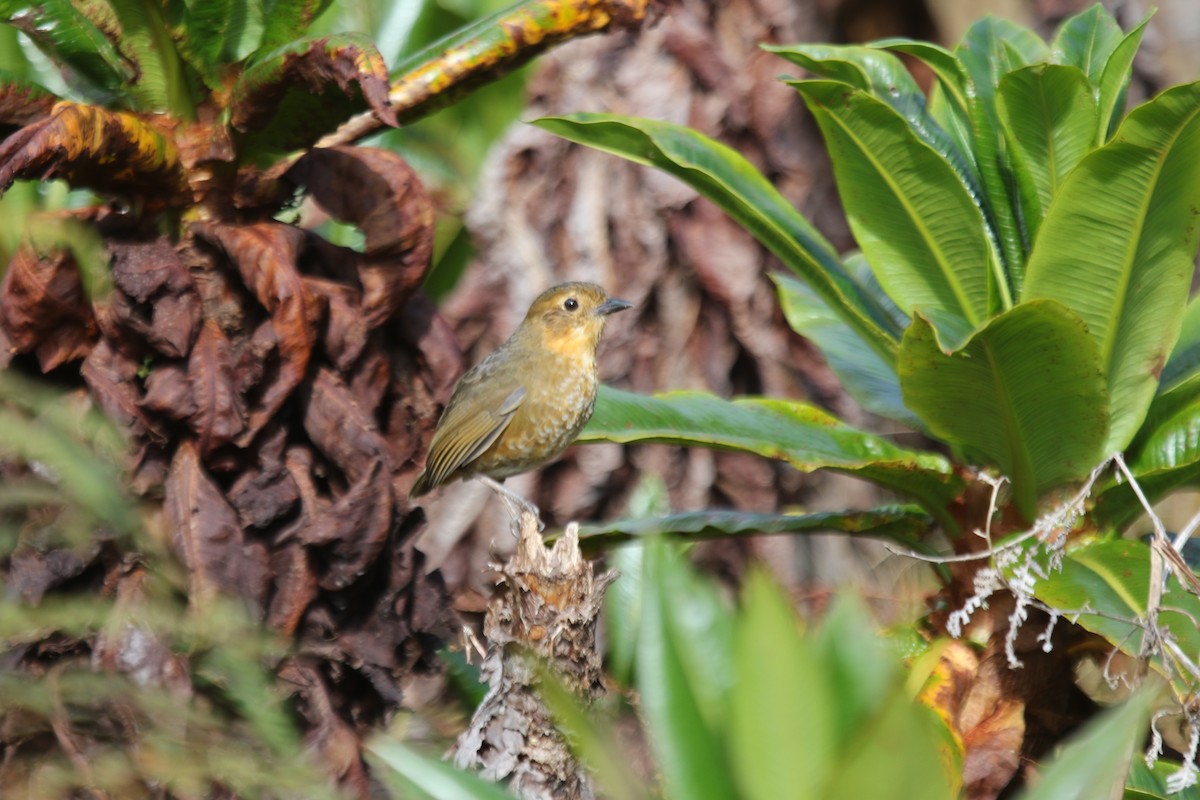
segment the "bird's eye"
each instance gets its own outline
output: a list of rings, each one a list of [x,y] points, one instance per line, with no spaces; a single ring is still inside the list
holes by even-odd
[[[579,304],[576,298],[572,297],[565,300],[563,306],[567,311],[572,312],[578,309]]]

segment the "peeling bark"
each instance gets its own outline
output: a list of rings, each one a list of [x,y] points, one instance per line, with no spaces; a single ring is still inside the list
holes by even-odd
[[[503,586],[487,610],[484,631],[490,645],[480,672],[490,688],[468,727],[460,736],[453,751],[455,766],[478,770],[485,779],[504,783],[519,797],[531,800],[582,800],[596,797],[588,775],[572,754],[538,694],[537,685],[544,665],[548,665],[570,690],[588,703],[603,693],[601,657],[596,645],[596,622],[606,588],[617,577],[614,570],[596,576],[592,565],[582,559],[578,544],[578,525],[569,523],[563,536],[548,550],[542,542],[536,517],[527,513],[522,515],[520,535],[515,553],[500,569]]]

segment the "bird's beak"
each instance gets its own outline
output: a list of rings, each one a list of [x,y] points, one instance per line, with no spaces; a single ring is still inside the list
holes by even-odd
[[[596,309],[596,313],[603,316],[631,308],[633,304],[624,300],[614,299],[609,299]]]

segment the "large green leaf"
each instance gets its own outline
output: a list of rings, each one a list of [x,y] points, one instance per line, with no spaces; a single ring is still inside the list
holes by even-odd
[[[1149,19],[1149,16],[1125,36],[1113,52],[1106,64],[1098,84],[1099,130],[1099,141],[1105,141],[1118,120],[1123,109],[1125,95],[1131,76],[1131,67]]]
[[[858,88],[890,106],[906,120],[915,133],[948,161],[973,193],[978,193],[978,181],[960,144],[927,113],[925,95],[900,59],[885,49],[876,46],[809,44],[794,44],[781,46],[763,45],[763,49],[778,54],[820,76]]]
[[[1016,24],[989,15],[972,25],[954,51],[970,78],[974,100],[972,108],[973,151],[980,170],[987,198],[984,207],[995,233],[1005,264],[1012,293],[1018,295],[1022,284],[1028,238],[1016,215],[1015,198],[1010,194],[1011,166],[1005,147],[1005,140],[996,107],[996,90],[1001,77],[1008,72],[1046,59],[1048,52],[1044,42],[1032,32]]]
[[[746,159],[733,150],[683,126],[658,121],[603,114],[578,114],[538,119],[535,124],[559,136],[660,169],[686,182],[729,214],[796,273],[888,363],[893,363],[899,332],[876,301],[846,273],[834,249]]]
[[[135,78],[132,65],[125,61],[114,45],[96,25],[69,0],[45,0],[36,4],[21,0],[0,0],[0,21],[11,25],[24,32],[35,45],[57,63],[70,68],[82,81],[73,88],[84,90],[91,97],[110,96]]]
[[[1053,761],[1041,771],[1035,785],[1020,795],[1020,800],[1090,800],[1112,797],[1114,789],[1123,785],[1132,760],[1137,757],[1135,751],[1145,736],[1151,712],[1160,700],[1158,693],[1144,688],[1117,708],[1105,712],[1092,721],[1069,741]]]
[[[1101,459],[1107,416],[1105,387],[1095,344],[1080,320],[1055,301],[1024,303],[993,319],[959,351],[948,355],[939,348],[928,323],[918,316],[902,340],[899,372],[906,405],[923,418],[934,434],[962,448],[967,459],[995,465],[1012,481],[1015,505],[1027,519],[1034,519],[1038,497],[1047,489],[1087,474]]]
[[[950,136],[966,164],[971,176],[971,186],[981,186],[981,177],[974,157],[972,127],[973,87],[961,62],[952,52],[936,44],[903,38],[893,38],[875,42],[872,46],[906,54],[922,61],[935,75],[937,83],[931,91],[927,105],[927,112],[940,128]],[[981,207],[987,198],[979,196]]]
[[[606,548],[640,537],[663,535],[689,539],[723,538],[783,533],[820,533],[843,532],[855,535],[893,540],[911,546],[917,543],[929,531],[932,521],[924,511],[914,506],[895,506],[863,511],[778,514],[755,513],[730,510],[711,510],[679,513],[661,517],[627,519],[582,525],[580,530],[581,544],[585,549],[601,546]]]
[[[903,423],[915,429],[922,428],[921,420],[904,406],[900,391],[899,381],[894,366],[886,362],[873,350],[803,282],[785,274],[769,275],[775,283],[783,312],[792,329],[812,342],[819,350],[846,390],[862,407],[871,412]]]
[[[940,455],[903,449],[880,437],[851,428],[813,406],[793,401],[751,398],[729,401],[702,392],[677,392],[648,397],[601,386],[594,415],[580,437],[581,442],[610,441],[622,443],[657,442],[737,450],[784,460],[804,472],[826,467],[889,486],[915,498],[943,523],[953,527],[944,510],[963,487],[948,462]]]
[[[1135,656],[1140,656],[1150,591],[1151,549],[1144,541],[1129,539],[1109,539],[1094,542],[1072,551],[1063,558],[1061,570],[1053,571],[1034,585],[1034,594],[1038,599],[1065,612],[1081,611],[1073,620],[1079,625],[1105,638],[1122,651]],[[1200,629],[1195,625],[1200,616],[1200,599],[1172,576],[1167,582],[1158,613],[1158,622],[1184,653],[1200,653]],[[1175,676],[1179,690],[1190,691],[1186,678]],[[1159,653],[1152,659],[1161,671],[1163,667]]]
[[[1113,52],[1123,39],[1123,34],[1116,20],[1099,2],[1084,11],[1065,20],[1059,28],[1051,45],[1051,57],[1054,63],[1076,67],[1084,73],[1091,84],[1098,85],[1104,70]]]
[[[841,199],[856,240],[883,288],[907,314],[917,309],[934,319],[941,342],[955,350],[990,314],[989,292],[996,285],[994,272],[998,267],[981,212],[949,163],[919,138],[892,108],[864,92],[833,81],[814,80],[790,83],[800,92],[821,128],[832,160]]]
[[[728,693],[732,687],[732,672],[721,662],[732,654],[732,616],[721,607],[714,588],[692,573],[676,549],[659,539],[650,539],[645,544],[644,567],[651,580],[643,581],[644,601],[636,669],[640,706],[646,725],[647,738],[662,776],[667,797],[720,800],[737,797],[719,732],[728,724]]]
[[[751,800],[775,800],[786,797],[798,800],[815,800],[830,796],[823,792],[836,765],[838,702],[827,668],[817,661],[811,644],[799,635],[796,618],[785,595],[761,572],[752,573],[744,589],[744,604],[735,639],[736,680],[731,693],[730,748],[741,797]],[[762,651],[763,643],[770,643],[769,658]]]
[[[1036,65],[1009,73],[1000,80],[997,104],[1014,170],[1024,220],[1031,241],[1035,240],[1045,212],[1067,175],[1093,147],[1097,133],[1097,104],[1087,77],[1073,66]]]
[[[1105,452],[1124,450],[1142,422],[1157,385],[1157,377],[1178,334],[1200,233],[1195,221],[1200,209],[1200,83],[1172,88],[1131,113],[1110,143],[1088,155],[1068,177],[1045,219],[1029,263],[1024,297],[1055,299],[1076,312],[1097,342],[1111,400],[1111,419]]]

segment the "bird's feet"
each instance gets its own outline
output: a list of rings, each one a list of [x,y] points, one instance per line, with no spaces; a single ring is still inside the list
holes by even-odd
[[[486,475],[476,474],[476,478],[497,493],[512,517],[512,528],[514,536],[518,536],[521,527],[520,522],[522,514],[531,514],[537,521],[539,533],[545,526],[541,518],[539,508],[533,503],[516,492],[506,487],[500,482]]]

